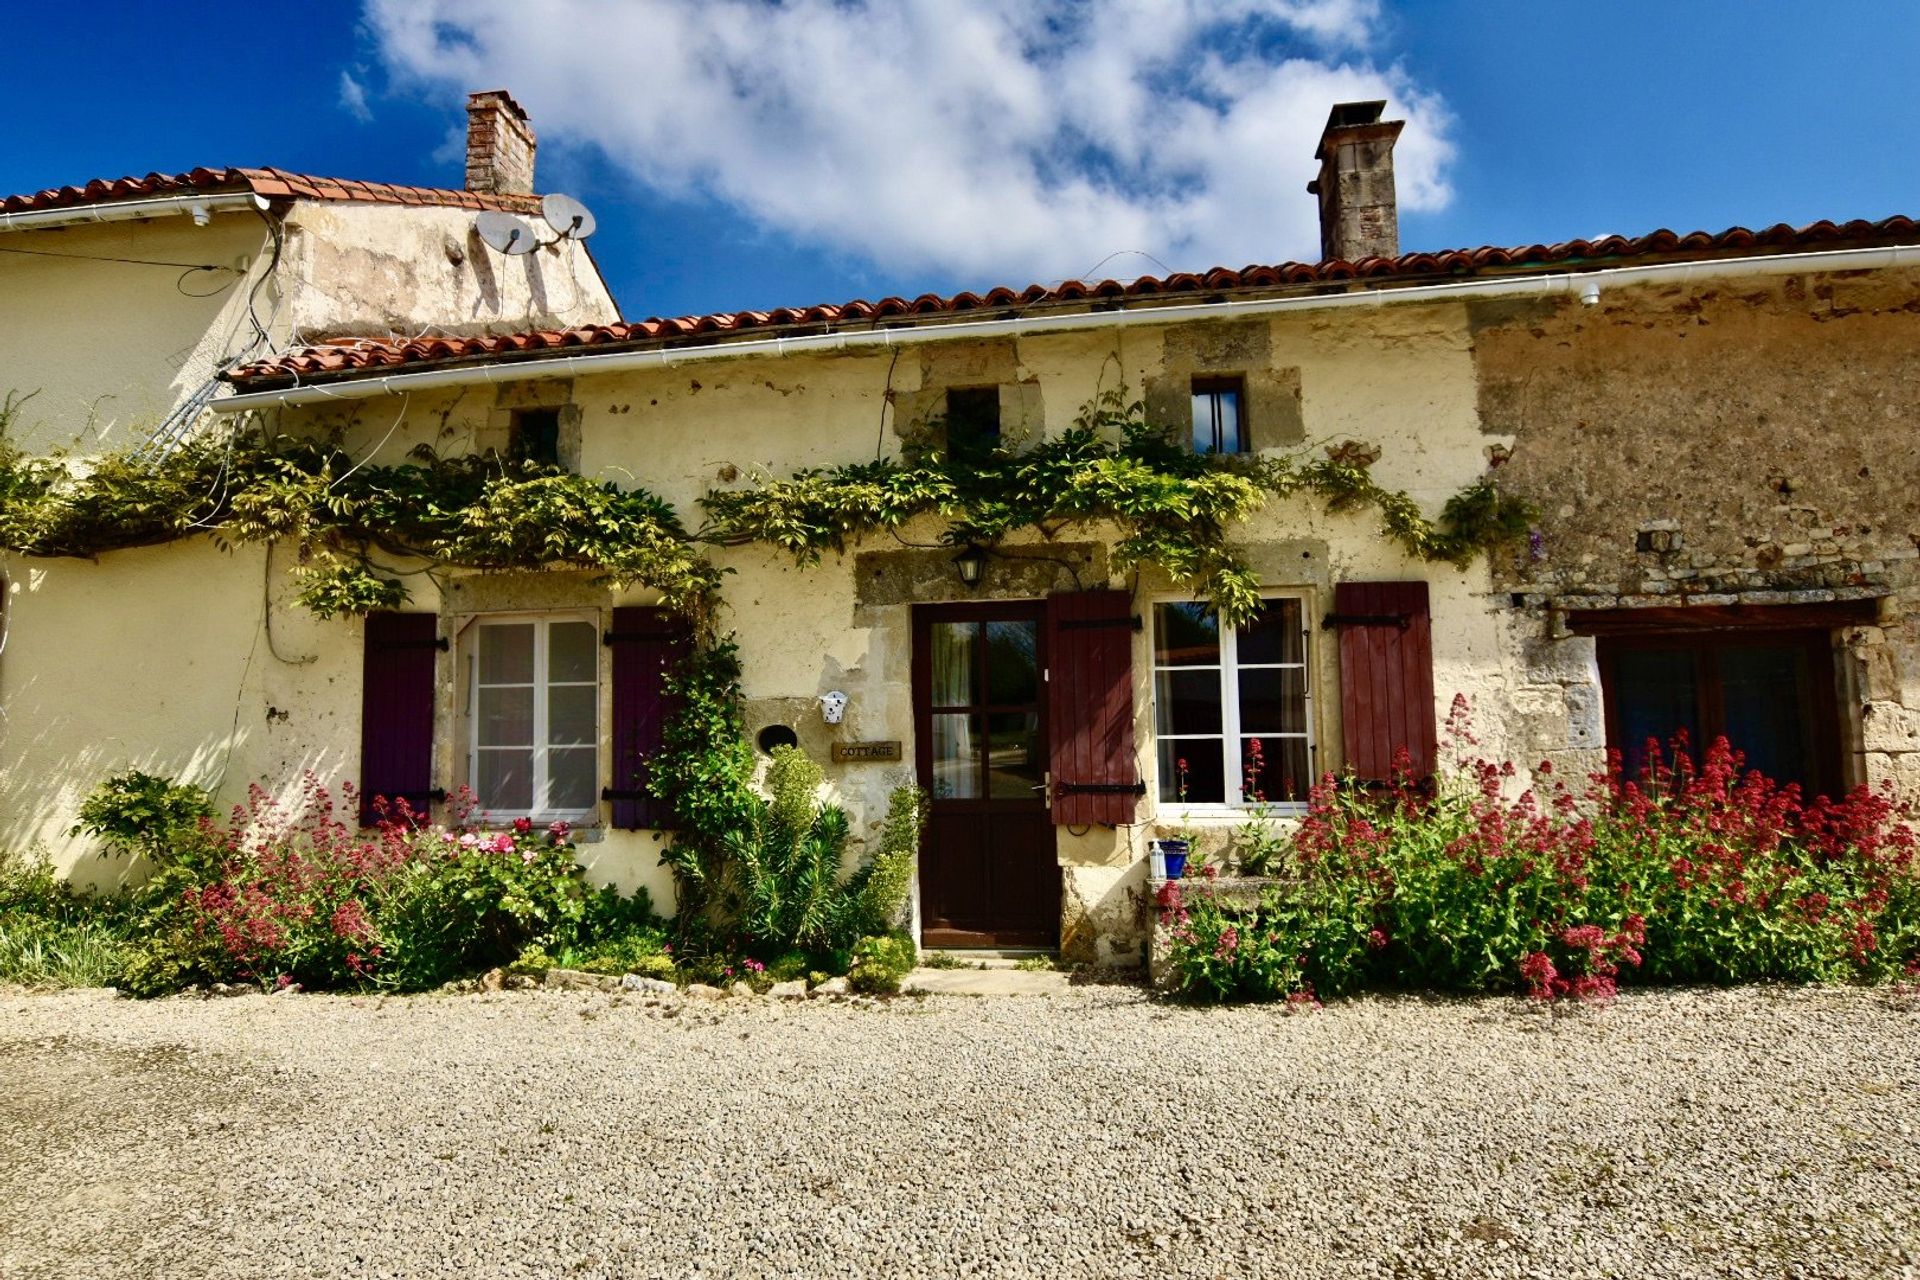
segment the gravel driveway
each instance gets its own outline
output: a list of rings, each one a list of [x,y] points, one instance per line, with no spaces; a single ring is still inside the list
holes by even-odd
[[[550,991],[385,1000],[305,996],[135,1003],[101,995],[0,995],[0,1277],[36,1277],[997,1275],[1094,1276],[1920,1276],[1920,996],[1851,990],[1628,994],[1609,1008],[1550,1013],[1517,1000],[1364,999],[1293,1017],[1271,1007],[1199,1011],[1159,1005],[1131,987],[1082,987],[1057,997],[931,997],[878,1004],[728,1002],[664,1010],[632,996]]]

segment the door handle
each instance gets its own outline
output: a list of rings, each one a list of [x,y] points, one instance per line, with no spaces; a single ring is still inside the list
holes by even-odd
[[[1052,803],[1051,774],[1049,772],[1043,775],[1043,782],[1028,788],[1033,791],[1043,792],[1046,805],[1050,808]]]

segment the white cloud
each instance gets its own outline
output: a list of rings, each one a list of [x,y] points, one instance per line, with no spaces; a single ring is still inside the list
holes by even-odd
[[[734,0],[368,0],[368,21],[392,76],[438,95],[505,86],[527,107],[543,140],[596,146],[639,180],[670,193],[703,192],[736,206],[767,227],[896,269],[936,269],[994,282],[1077,276],[1115,251],[1140,250],[1180,269],[1318,256],[1315,201],[1305,192],[1319,131],[1333,102],[1382,96],[1409,123],[1396,152],[1401,207],[1432,210],[1447,203],[1448,114],[1401,66],[1378,66],[1366,53],[1379,16],[1377,0],[798,0],[773,5]],[[1140,270],[1134,258],[1111,269]]]
[[[338,102],[342,109],[362,124],[369,123],[375,118],[368,102],[366,88],[349,72],[343,70],[340,75]]]

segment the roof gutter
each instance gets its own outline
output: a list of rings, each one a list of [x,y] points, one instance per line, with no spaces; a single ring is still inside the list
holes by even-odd
[[[920,343],[1266,315],[1280,313],[1467,298],[1574,295],[1591,304],[1608,287],[1675,282],[1726,275],[1783,274],[1920,265],[1920,244],[1791,254],[1778,254],[1470,280],[1404,287],[1377,287],[1356,292],[1144,307],[752,339],[676,348],[654,348],[476,363],[390,375],[364,374],[326,383],[229,395],[208,406],[219,413],[413,393],[443,387],[556,379],[666,367],[708,360],[848,351],[866,347],[889,348]]]
[[[215,213],[248,210],[266,210],[269,206],[267,200],[250,191],[174,196],[137,200],[76,205],[51,209],[0,213],[0,233],[62,227],[73,225],[149,219],[162,216],[189,215],[201,226]]]

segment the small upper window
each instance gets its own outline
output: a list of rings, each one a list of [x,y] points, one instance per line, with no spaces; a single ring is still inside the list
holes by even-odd
[[[1193,448],[1201,454],[1235,454],[1249,451],[1244,419],[1244,385],[1241,379],[1195,379],[1192,385]]]
[[[1001,420],[999,387],[950,388],[946,394],[946,431],[947,451],[950,459],[962,461],[983,460],[1001,445]]]
[[[559,466],[559,410],[555,408],[534,408],[513,411],[511,422],[510,449],[513,459],[551,466]]]

